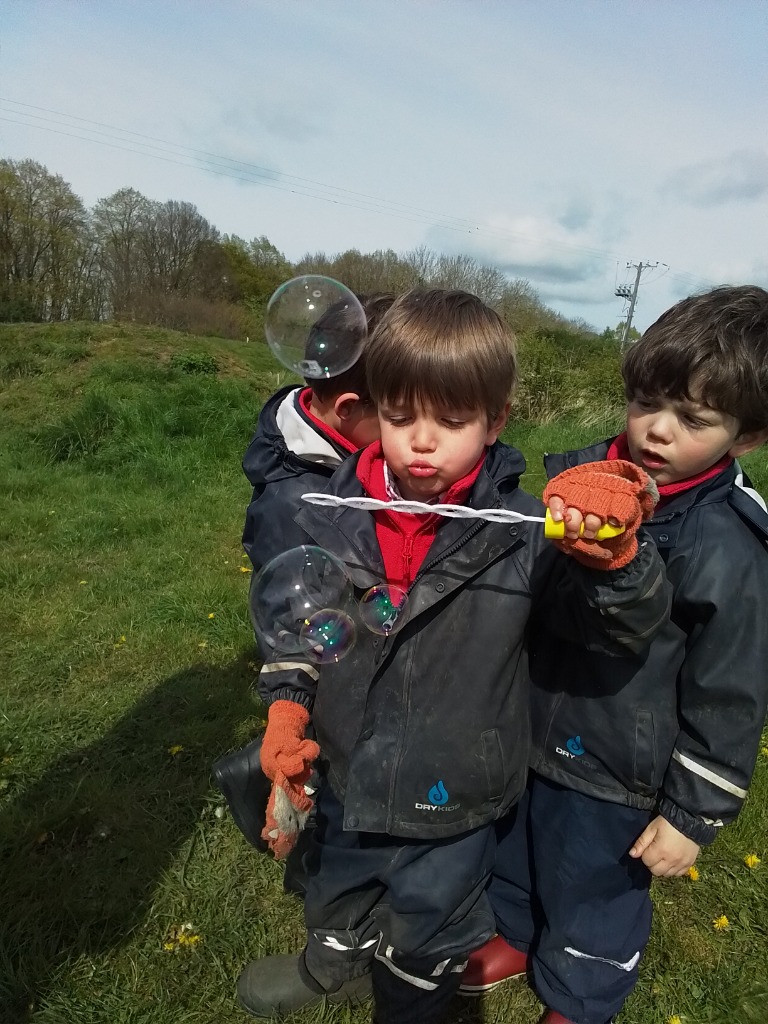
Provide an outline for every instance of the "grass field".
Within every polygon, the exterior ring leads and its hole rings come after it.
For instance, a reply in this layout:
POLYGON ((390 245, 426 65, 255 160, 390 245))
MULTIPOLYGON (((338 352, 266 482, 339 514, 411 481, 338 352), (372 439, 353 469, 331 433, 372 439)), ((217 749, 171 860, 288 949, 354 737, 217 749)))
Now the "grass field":
MULTIPOLYGON (((234 980, 250 958, 301 947, 301 905, 282 892, 280 867, 253 852, 236 830, 209 778, 213 759, 250 739, 263 725, 263 710, 250 694, 256 666, 245 602, 249 577, 238 541, 249 490, 238 464, 263 401, 286 378, 263 347, 116 325, 0 326, 0 640, 3 669, 0 687, 0 1024, 227 1024, 246 1020, 234 1004, 234 980)), ((677 1014, 685 1024, 762 1024, 768 1017, 768 750, 764 748, 744 815, 700 858, 700 877, 655 884, 656 927, 636 993, 620 1016, 620 1024, 662 1024, 677 1014), (764 861, 751 870, 743 860, 750 853, 764 861), (712 923, 723 914, 730 924, 721 932, 712 923)), ((611 428, 610 418, 582 413, 590 427, 549 415, 515 424, 505 434, 529 457, 528 489, 541 492, 541 454, 604 436, 611 428)), ((458 1004, 453 1022, 534 1024, 541 1008, 524 984, 515 983, 481 1003, 458 1004)), ((330 1008, 295 1016, 295 1020, 364 1024, 367 1011, 330 1008)), ((755 481, 768 494, 768 463, 764 452, 745 460, 755 481)))

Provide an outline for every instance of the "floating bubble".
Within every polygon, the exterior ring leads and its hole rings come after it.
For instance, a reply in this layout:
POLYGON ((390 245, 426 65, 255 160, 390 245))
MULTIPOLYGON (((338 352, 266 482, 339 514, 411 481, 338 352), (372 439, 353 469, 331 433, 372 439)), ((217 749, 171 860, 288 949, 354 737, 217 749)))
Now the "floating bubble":
POLYGON ((352 618, 340 609, 334 608, 324 608, 310 616, 301 628, 300 637, 306 646, 306 654, 315 661, 321 664, 337 663, 353 648, 356 638, 356 630, 352 618))
POLYGON ((333 279, 318 275, 304 275, 285 282, 273 294, 268 305, 265 320, 265 333, 270 348, 281 364, 307 379, 330 378, 350 368, 359 357, 367 336, 366 314, 360 302, 348 288, 333 279))
POLYGON ((370 588, 359 601, 359 613, 362 621, 372 632, 385 636, 389 636, 400 631, 407 619, 407 606, 408 598, 406 592, 399 587, 387 584, 383 584, 370 588))
POLYGON ((302 631, 318 612, 335 608, 340 614, 352 601, 352 586, 344 563, 331 553, 317 546, 303 545, 280 554, 265 565, 253 581, 250 592, 250 612, 255 631, 261 643, 272 650, 287 653, 307 652, 310 646, 309 639, 302 637, 302 631))

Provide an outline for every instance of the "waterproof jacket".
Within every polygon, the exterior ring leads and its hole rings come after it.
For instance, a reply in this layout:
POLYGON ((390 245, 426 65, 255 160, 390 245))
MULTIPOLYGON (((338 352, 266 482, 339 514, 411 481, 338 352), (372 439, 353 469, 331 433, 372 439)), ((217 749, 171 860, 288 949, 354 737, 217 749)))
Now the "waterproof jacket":
MULTIPOLYGON (((533 609, 576 642, 621 658, 644 644, 668 614, 668 592, 659 555, 648 543, 628 567, 608 573, 585 569, 544 540, 542 523, 497 523, 481 520, 444 518, 408 594, 408 619, 399 633, 384 639, 358 624, 357 641, 350 653, 336 665, 313 666, 277 652, 263 665, 259 689, 265 700, 292 699, 313 710, 313 721, 332 789, 345 806, 344 829, 434 840, 463 833, 503 815, 517 800, 524 788, 529 751, 528 628, 533 609)), ((311 542, 334 553, 346 562, 358 596, 385 579, 373 514, 353 508, 307 506, 294 517, 311 542)), ((542 515, 542 505, 517 486, 526 465, 518 452, 498 442, 490 448, 466 504, 476 508, 509 508, 528 515, 542 515)), ((328 492, 358 498, 365 492, 355 470, 359 456, 352 456, 334 473, 328 492)))
POLYGON ((286 387, 277 392, 266 402, 259 415, 257 429, 243 459, 243 471, 253 487, 251 500, 247 508, 242 543, 257 573, 270 559, 307 540, 292 519, 301 504, 302 493, 323 490, 338 464, 350 454, 331 438, 324 435, 303 416, 297 399, 302 388, 286 387), (294 429, 289 444, 278 422, 282 410, 282 415, 289 414, 294 429))
MULTIPOLYGON (((533 646, 532 669, 533 768, 540 774, 563 785, 595 797, 640 808, 655 809, 685 835, 701 844, 713 841, 717 827, 734 819, 743 804, 754 766, 768 699, 768 630, 765 625, 768 599, 768 514, 737 482, 738 465, 732 464, 716 476, 670 498, 644 528, 662 555, 673 590, 671 617, 645 652, 636 658, 610 661, 562 640, 541 636, 533 646)), ((610 441, 583 450, 547 456, 544 463, 551 477, 574 465, 605 459, 610 441)))

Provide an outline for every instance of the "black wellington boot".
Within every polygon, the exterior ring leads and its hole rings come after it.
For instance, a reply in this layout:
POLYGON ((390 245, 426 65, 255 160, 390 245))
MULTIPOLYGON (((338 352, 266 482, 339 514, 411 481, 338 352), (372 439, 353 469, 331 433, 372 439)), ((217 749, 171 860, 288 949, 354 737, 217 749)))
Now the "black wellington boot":
POLYGON ((269 848, 261 836, 266 818, 266 808, 271 790, 271 782, 261 769, 260 756, 262 741, 261 735, 241 749, 219 758, 212 766, 212 773, 216 784, 225 797, 236 824, 250 844, 263 853, 269 848))
POLYGON ((332 991, 324 990, 307 972, 302 955, 274 955, 251 962, 244 968, 237 982, 237 994, 240 1005, 248 1014, 261 1019, 276 1019, 293 1013, 301 1009, 321 1004, 324 999, 331 1003, 343 1003, 358 1004, 371 996, 371 978, 369 974, 342 983, 332 991))

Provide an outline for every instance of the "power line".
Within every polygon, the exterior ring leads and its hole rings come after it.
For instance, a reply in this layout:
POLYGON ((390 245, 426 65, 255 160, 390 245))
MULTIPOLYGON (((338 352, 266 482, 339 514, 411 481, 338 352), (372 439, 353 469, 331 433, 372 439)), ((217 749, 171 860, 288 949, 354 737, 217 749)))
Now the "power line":
MULTIPOLYGON (((592 259, 616 261, 617 269, 619 260, 629 258, 607 250, 563 242, 550 241, 515 231, 478 225, 466 218, 446 214, 416 205, 382 198, 313 179, 290 174, 276 169, 227 157, 128 129, 0 96, 0 103, 26 109, 17 110, 0 107, 7 114, 34 120, 16 120, 0 115, 1 121, 76 139, 197 170, 346 208, 392 217, 412 223, 434 226, 464 234, 474 234, 500 240, 530 243, 555 251, 580 254, 592 259)), ((714 282, 683 271, 673 271, 670 277, 689 281, 697 288, 713 286, 714 282)), ((665 267, 664 273, 671 272, 668 264, 655 264, 665 267)))
POLYGON ((54 128, 41 124, 2 117, 8 122, 146 156, 194 169, 200 169, 224 176, 350 208, 392 216, 415 223, 434 225, 436 218, 440 227, 463 233, 474 233, 503 240, 523 241, 563 252, 579 253, 592 258, 612 261, 628 257, 609 251, 562 242, 548 241, 519 232, 477 225, 472 221, 409 204, 387 200, 257 165, 225 157, 128 130, 42 107, 0 97, 0 101, 56 115, 48 117, 5 108, 5 113, 46 122, 58 126, 54 128), (183 150, 192 156, 193 163, 174 150, 183 150), (69 124, 72 119, 95 128, 69 124), (122 135, 134 136, 148 142, 137 142, 122 135), (242 168, 245 173, 234 173, 242 168), (92 138, 97 134, 105 138, 92 138), (77 134, 84 131, 90 135, 77 134))

